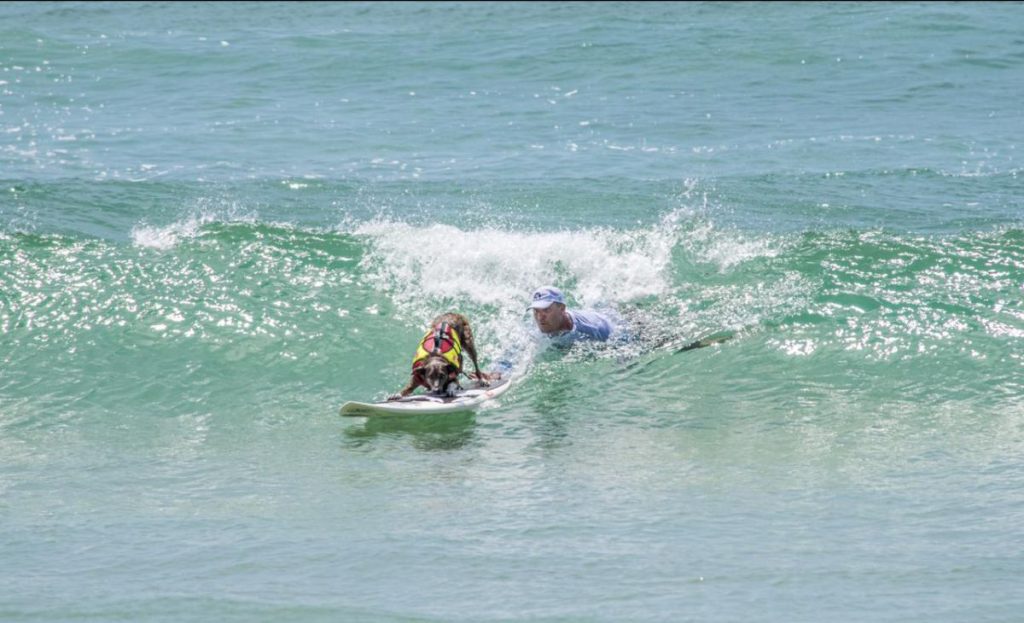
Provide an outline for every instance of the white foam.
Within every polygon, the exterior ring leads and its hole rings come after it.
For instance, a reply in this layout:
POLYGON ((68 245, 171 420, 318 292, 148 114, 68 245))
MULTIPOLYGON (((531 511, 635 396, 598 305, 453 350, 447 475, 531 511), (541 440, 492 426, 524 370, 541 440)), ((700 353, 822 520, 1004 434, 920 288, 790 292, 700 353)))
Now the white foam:
POLYGON ((753 238, 740 232, 720 229, 707 222, 692 227, 685 236, 680 239, 680 244, 689 251, 695 262, 715 264, 720 272, 725 272, 745 262, 756 259, 776 257, 786 249, 787 244, 783 239, 763 233, 753 238))
POLYGON ((151 226, 143 224, 138 225, 133 228, 131 234, 133 245, 160 250, 168 250, 174 248, 181 239, 194 238, 197 232, 203 223, 208 221, 200 217, 190 217, 190 218, 162 227, 151 226))
POLYGON ((722 272, 738 264, 757 258, 768 258, 775 257, 780 251, 779 246, 766 239, 748 240, 740 238, 732 239, 718 239, 709 246, 706 252, 706 258, 718 265, 722 272))
POLYGON ((237 204, 220 202, 216 200, 202 199, 189 215, 175 222, 165 226, 154 226, 144 223, 137 224, 131 231, 132 242, 137 246, 161 250, 168 250, 173 248, 182 240, 194 239, 204 225, 215 222, 237 222, 254 223, 259 218, 253 214, 245 214, 237 204))
POLYGON ((551 284, 563 287, 575 304, 585 306, 619 303, 664 292, 668 287, 667 276, 675 236, 658 228, 627 231, 602 229, 550 232, 520 232, 489 228, 466 231, 450 225, 437 224, 421 227, 396 222, 375 222, 358 226, 355 233, 370 237, 370 249, 363 263, 369 278, 391 291, 397 301, 411 303, 425 299, 442 300, 454 298, 500 308, 521 309, 531 291, 540 285, 551 284))

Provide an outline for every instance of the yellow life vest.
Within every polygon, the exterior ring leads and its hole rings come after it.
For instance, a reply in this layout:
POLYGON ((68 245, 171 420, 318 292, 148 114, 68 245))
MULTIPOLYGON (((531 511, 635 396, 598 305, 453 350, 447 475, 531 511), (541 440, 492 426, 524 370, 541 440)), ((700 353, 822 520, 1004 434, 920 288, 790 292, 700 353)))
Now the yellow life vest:
POLYGON ((425 334, 418 347, 412 363, 413 372, 423 365, 429 355, 441 355, 454 369, 455 374, 462 370, 462 347, 457 331, 447 323, 442 323, 441 325, 429 331, 425 334))

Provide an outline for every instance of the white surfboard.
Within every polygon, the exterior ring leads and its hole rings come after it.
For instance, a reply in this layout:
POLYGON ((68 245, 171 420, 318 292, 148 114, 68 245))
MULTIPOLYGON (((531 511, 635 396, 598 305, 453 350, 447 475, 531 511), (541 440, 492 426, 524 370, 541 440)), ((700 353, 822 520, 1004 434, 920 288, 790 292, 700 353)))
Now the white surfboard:
POLYGON ((371 417, 450 413, 472 411, 506 391, 511 386, 510 377, 493 381, 488 386, 481 386, 477 381, 460 391, 453 397, 443 397, 426 394, 412 395, 397 400, 371 403, 350 401, 342 405, 339 415, 371 417))

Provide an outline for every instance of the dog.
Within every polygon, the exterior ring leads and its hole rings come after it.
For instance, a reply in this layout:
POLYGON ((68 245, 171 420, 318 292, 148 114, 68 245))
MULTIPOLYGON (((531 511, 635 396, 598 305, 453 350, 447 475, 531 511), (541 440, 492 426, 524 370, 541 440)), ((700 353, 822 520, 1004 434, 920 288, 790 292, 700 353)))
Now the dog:
POLYGON ((485 385, 491 376, 480 371, 477 359, 477 353, 470 323, 464 315, 450 312, 439 315, 431 323, 432 328, 422 338, 413 361, 411 377, 407 385, 396 394, 389 396, 387 400, 395 400, 407 396, 420 386, 426 388, 432 394, 453 396, 461 387, 458 382, 458 376, 463 373, 463 351, 469 355, 476 371, 476 378, 485 385))

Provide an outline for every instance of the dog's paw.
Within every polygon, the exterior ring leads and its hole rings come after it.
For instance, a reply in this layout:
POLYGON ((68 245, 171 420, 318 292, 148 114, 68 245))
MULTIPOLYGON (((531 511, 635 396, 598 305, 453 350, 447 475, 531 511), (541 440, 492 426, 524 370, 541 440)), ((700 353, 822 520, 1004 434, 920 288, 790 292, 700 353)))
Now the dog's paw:
POLYGON ((457 384, 451 383, 446 387, 445 394, 450 397, 455 397, 459 389, 461 389, 457 384))

